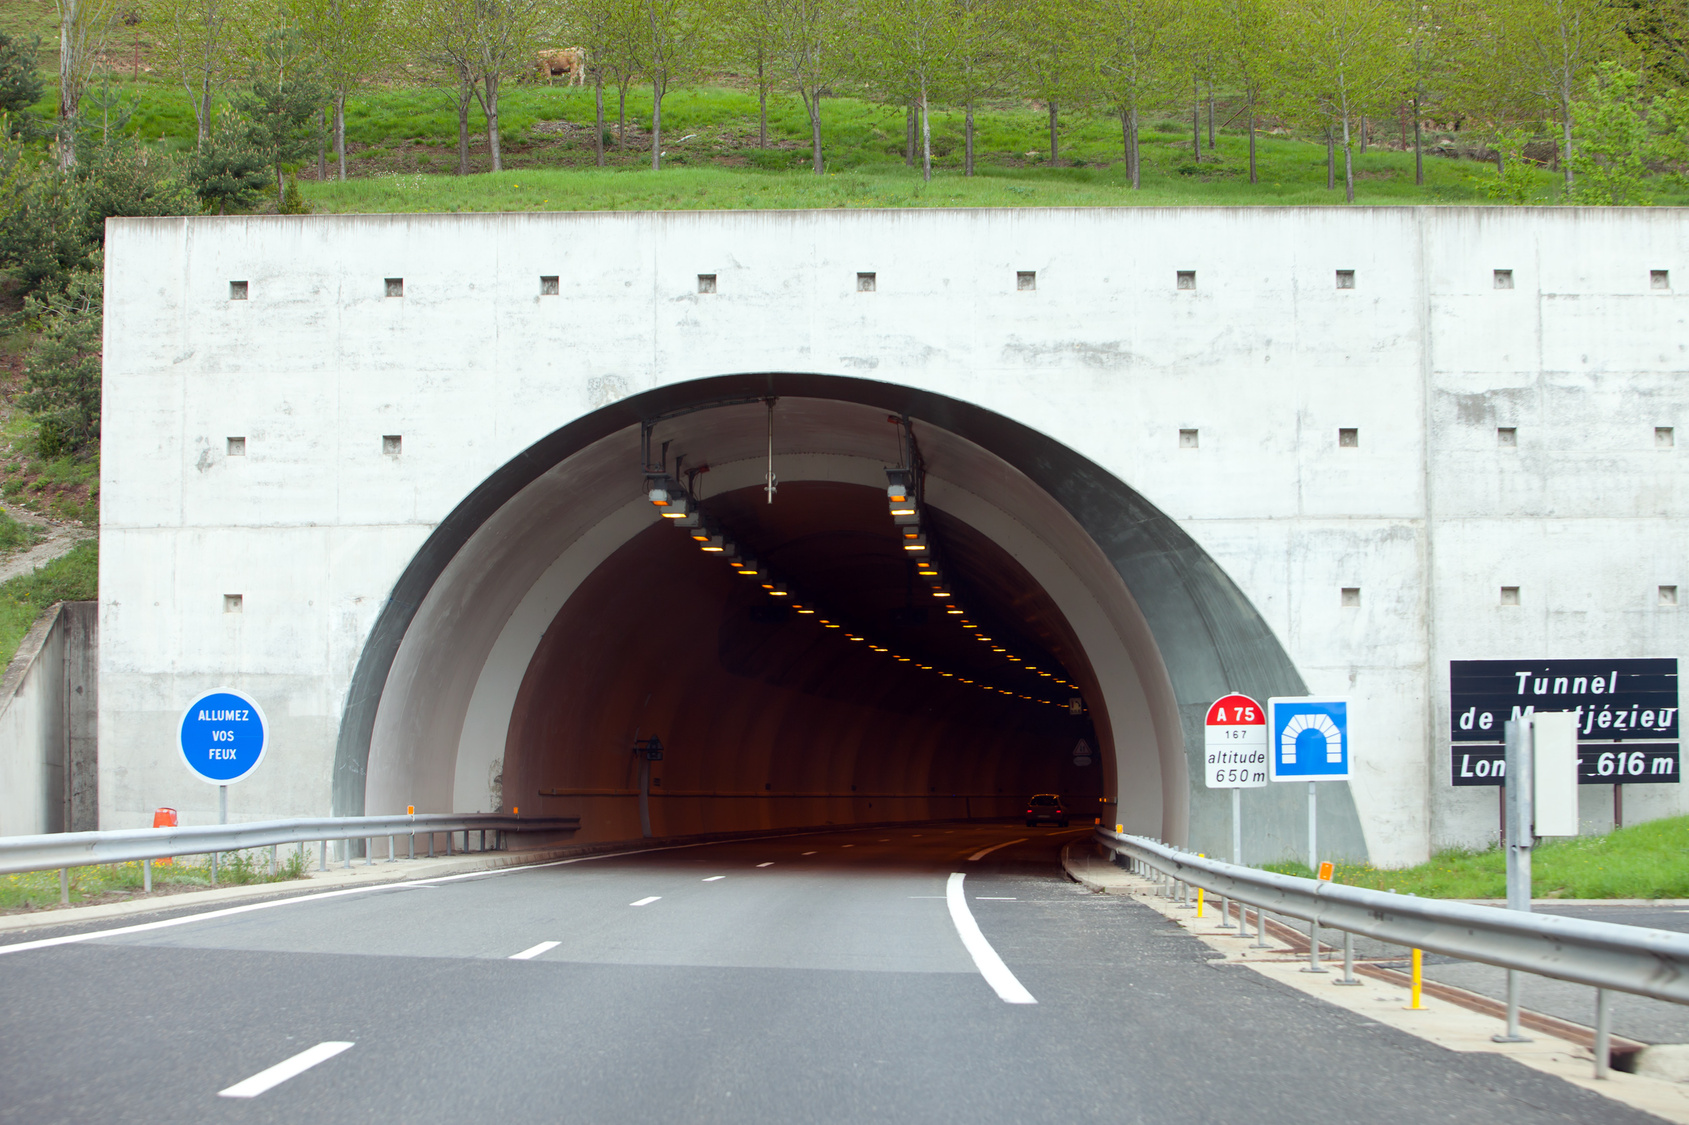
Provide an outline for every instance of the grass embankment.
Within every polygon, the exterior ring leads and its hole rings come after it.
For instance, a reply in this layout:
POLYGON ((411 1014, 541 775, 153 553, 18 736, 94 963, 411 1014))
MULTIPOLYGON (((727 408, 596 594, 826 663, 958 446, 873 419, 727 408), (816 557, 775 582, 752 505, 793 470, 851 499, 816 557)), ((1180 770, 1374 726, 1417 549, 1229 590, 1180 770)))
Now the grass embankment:
MULTIPOLYGON (((1689 898, 1689 816, 1655 820, 1602 835, 1546 841, 1532 850, 1534 897, 1586 899, 1619 898, 1689 898)), ((1465 899, 1506 897, 1505 851, 1494 847, 1484 850, 1452 849, 1436 854, 1429 862, 1404 869, 1380 869, 1368 865, 1336 864, 1334 882, 1427 897, 1465 899)), ((1264 865, 1268 870, 1307 877, 1313 873, 1298 861, 1264 865)))
MULTIPOLYGON (((306 877, 311 860, 302 844, 290 852, 279 851, 277 873, 270 876, 268 848, 221 854, 218 858, 217 886, 289 881, 306 877)), ((140 862, 70 868, 70 900, 73 905, 122 900, 142 894, 144 874, 140 862)), ((0 876, 0 912, 17 912, 53 907, 61 902, 58 870, 0 876)), ((154 894, 211 886, 209 856, 197 856, 164 865, 155 862, 153 869, 154 894)))
POLYGON ((98 571, 98 546, 96 541, 88 540, 32 572, 0 584, 0 669, 11 662, 24 636, 42 612, 57 601, 97 599, 98 571))

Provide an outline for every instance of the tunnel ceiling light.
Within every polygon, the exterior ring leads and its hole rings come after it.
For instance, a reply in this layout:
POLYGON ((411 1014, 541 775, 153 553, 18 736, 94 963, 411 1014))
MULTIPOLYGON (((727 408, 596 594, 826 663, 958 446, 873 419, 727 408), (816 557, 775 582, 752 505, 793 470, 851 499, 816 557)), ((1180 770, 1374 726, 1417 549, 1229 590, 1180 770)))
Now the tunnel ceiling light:
POLYGON ((865 639, 860 636, 847 634, 847 639, 853 642, 861 642, 865 639))
POLYGON ((932 596, 941 600, 948 600, 953 596, 951 591, 943 587, 935 589, 932 593, 932 596))
POLYGON ((956 674, 942 671, 938 673, 941 677, 948 678, 954 678, 956 674))
POLYGON ((906 657, 902 656, 897 656, 894 658, 900 662, 911 662, 911 658, 906 657))
POLYGON ((1009 661, 1014 662, 1020 662, 1021 658, 1012 654, 1005 656, 1009 661))
POLYGON ((703 551, 711 553, 722 553, 732 549, 732 542, 717 534, 701 541, 701 547, 703 551))
POLYGON ((795 607, 797 613, 805 615, 812 615, 816 613, 815 609, 802 607, 795 607))
POLYGON ((789 592, 783 584, 775 584, 769 590, 771 596, 776 597, 785 597, 789 596, 789 592))
POLYGON ((923 534, 919 534, 912 537, 906 537, 903 546, 905 551, 914 552, 925 552, 930 549, 927 537, 923 534))
POLYGON ((947 615, 960 615, 966 612, 958 608, 952 607, 946 610, 947 615))
POLYGON ((703 513, 695 504, 689 511, 675 519, 675 526, 690 529, 703 528, 705 524, 703 513))
POLYGON ((993 652, 1004 653, 1006 652, 1006 648, 999 646, 993 646, 992 650, 993 652))
POLYGON ((979 641, 989 643, 994 639, 984 634, 977 634, 977 638, 979 641))
POLYGON ((918 518, 917 510, 911 501, 891 501, 890 506, 890 512, 896 522, 901 522, 918 518))
POLYGON ((979 626, 964 620, 961 624, 964 629, 977 629, 979 626))
POLYGON ((838 629, 842 627, 839 624, 823 622, 824 627, 831 629, 838 629))
POLYGON ((699 526, 690 531, 691 536, 695 541, 703 542, 708 540, 717 534, 716 529, 708 523, 700 522, 699 526))
POLYGON ((924 561, 917 564, 917 574, 924 578, 936 578, 940 575, 936 566, 929 562, 924 561))
POLYGON ((660 514, 665 518, 680 520, 695 510, 696 505, 688 496, 681 494, 671 499, 666 505, 662 506, 660 514))
POLYGON ((886 469, 888 484, 887 493, 888 499, 894 501, 908 499, 911 495, 912 472, 906 468, 886 469))

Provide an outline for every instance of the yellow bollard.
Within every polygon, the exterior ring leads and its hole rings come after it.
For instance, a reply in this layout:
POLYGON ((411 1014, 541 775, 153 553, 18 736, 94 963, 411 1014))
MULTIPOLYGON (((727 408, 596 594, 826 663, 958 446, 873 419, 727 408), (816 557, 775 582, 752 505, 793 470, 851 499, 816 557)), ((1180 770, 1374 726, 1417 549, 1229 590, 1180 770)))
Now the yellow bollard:
POLYGON ((1204 894, 1204 889, 1199 887, 1197 897, 1197 908, 1196 917, 1201 918, 1203 914, 1204 894))
POLYGON ((1411 967, 1410 1003, 1406 1010, 1424 1010, 1421 1002, 1423 981, 1422 950, 1416 948, 1412 950, 1411 967))

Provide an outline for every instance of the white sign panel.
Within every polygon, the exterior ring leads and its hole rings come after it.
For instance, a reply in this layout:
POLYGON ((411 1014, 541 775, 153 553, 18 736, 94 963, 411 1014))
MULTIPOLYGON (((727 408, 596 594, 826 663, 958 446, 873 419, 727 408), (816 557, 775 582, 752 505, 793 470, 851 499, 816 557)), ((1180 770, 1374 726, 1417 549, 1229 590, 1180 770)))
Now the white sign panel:
POLYGON ((1268 783, 1267 717, 1264 709, 1253 699, 1245 695, 1231 694, 1215 702, 1208 710, 1205 729, 1205 775, 1208 788, 1228 788, 1265 787, 1268 783))

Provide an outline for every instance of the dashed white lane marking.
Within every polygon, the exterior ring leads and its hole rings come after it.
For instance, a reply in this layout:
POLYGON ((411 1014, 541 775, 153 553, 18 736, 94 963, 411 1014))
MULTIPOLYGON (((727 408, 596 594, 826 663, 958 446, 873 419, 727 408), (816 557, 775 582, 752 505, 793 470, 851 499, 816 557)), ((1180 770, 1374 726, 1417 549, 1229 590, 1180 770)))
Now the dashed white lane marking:
POLYGON ((560 941, 545 941, 528 948, 520 952, 510 955, 508 959, 519 960, 531 959, 560 945, 560 941))
POLYGON ((716 881, 724 879, 725 875, 717 875, 715 876, 707 877, 701 880, 707 882, 712 881, 716 881))
POLYGON ((854 847, 854 844, 845 844, 841 847, 847 848, 854 847))
POLYGON ((808 856, 813 855, 818 853, 815 851, 807 851, 802 853, 803 856, 808 856))
POLYGON ((649 896, 628 905, 635 907, 641 907, 659 901, 661 896, 649 896))
POLYGON ((1018 843, 1025 842, 1029 838, 1020 838, 986 848, 973 854, 968 857, 969 862, 977 861, 989 854, 995 851, 1018 843))
POLYGON ((1018 901, 1016 897, 1000 896, 976 896, 976 901, 1018 901))
POLYGON ((352 1047, 355 1043, 342 1041, 327 1041, 310 1048, 219 1092, 219 1096, 230 1098, 253 1098, 318 1064, 352 1047))
POLYGON ((1035 1004, 1036 1000, 1021 984, 998 955, 983 935, 967 906, 963 891, 964 873, 952 873, 947 881, 946 894, 950 915, 961 939, 981 974, 1003 1001, 1014 1004, 1035 1004))
POLYGON ((764 868, 773 865, 773 861, 770 861, 757 864, 756 867, 760 868, 764 868))

